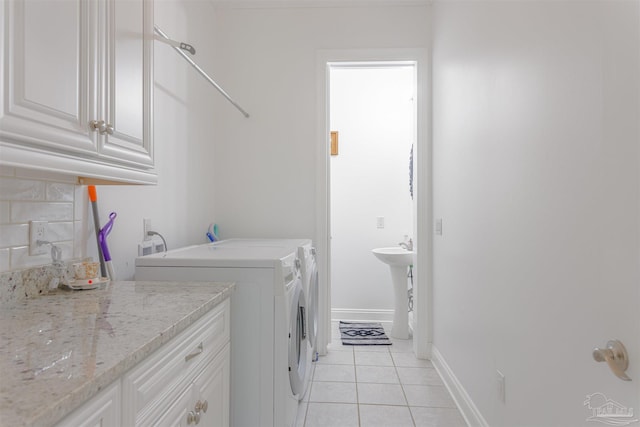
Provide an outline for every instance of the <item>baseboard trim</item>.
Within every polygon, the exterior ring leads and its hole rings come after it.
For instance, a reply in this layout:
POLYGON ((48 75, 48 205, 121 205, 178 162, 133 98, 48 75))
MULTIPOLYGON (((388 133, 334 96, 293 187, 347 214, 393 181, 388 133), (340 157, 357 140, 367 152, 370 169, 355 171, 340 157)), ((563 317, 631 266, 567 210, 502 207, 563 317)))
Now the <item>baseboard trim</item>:
POLYGON ((394 310, 384 309, 379 310, 363 309, 332 309, 331 312, 332 321, 337 321, 341 320, 348 321, 373 321, 387 323, 391 323, 393 319, 394 310))
POLYGON ((430 357, 433 364, 446 386, 463 416, 468 426, 489 427, 489 425, 471 399, 467 392, 454 374, 437 348, 432 344, 430 347, 430 357))

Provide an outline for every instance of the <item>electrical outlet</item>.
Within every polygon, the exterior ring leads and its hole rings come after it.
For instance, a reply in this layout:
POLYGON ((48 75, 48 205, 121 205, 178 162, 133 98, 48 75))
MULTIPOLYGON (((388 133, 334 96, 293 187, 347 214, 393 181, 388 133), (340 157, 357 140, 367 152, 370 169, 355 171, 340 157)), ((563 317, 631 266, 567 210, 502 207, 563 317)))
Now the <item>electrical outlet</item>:
POLYGON ((379 229, 384 229, 385 227, 385 218, 381 216, 382 217, 377 217, 376 221, 378 230, 379 229))
POLYGON ((151 230, 151 219, 149 218, 143 218, 143 240, 146 241, 151 239, 151 236, 148 236, 147 232, 151 230))
POLYGON ((36 255, 42 255, 48 253, 48 245, 38 245, 37 242, 38 240, 43 241, 47 241, 48 225, 48 221, 30 221, 29 234, 29 255, 33 256, 36 255))
POLYGON ((499 398, 501 402, 506 403, 506 389, 505 376, 498 370, 496 370, 497 389, 498 395, 499 398))

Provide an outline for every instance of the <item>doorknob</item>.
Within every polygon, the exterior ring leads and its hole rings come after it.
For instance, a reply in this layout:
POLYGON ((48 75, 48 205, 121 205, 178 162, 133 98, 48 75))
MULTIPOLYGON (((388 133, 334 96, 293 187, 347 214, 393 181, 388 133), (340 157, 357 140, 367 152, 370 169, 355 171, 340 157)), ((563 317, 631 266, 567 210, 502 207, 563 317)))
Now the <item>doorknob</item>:
POLYGON ((611 340, 607 342, 607 347, 603 349, 597 348, 593 349, 593 358, 598 362, 607 362, 608 366, 617 377, 625 381, 632 381, 625 373, 628 367, 628 356, 624 345, 618 340, 611 340))

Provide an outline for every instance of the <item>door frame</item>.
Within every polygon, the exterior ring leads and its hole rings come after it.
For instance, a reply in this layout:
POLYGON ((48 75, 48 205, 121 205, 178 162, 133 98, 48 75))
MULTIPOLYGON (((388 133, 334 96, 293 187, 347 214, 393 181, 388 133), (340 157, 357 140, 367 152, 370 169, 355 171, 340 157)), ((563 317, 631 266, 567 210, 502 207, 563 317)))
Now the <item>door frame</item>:
POLYGON ((316 225, 315 240, 317 252, 317 266, 319 274, 318 352, 322 355, 326 354, 327 344, 331 342, 330 251, 330 179, 328 142, 330 133, 329 124, 329 63, 340 62, 390 62, 411 61, 416 63, 417 82, 416 127, 417 134, 414 155, 416 161, 414 191, 417 197, 414 219, 415 260, 414 285, 414 354, 420 358, 431 358, 430 344, 432 340, 432 309, 431 305, 432 285, 432 189, 431 104, 429 90, 431 86, 431 77, 428 50, 423 48, 400 48, 392 49, 318 50, 316 56, 317 95, 316 144, 316 225))

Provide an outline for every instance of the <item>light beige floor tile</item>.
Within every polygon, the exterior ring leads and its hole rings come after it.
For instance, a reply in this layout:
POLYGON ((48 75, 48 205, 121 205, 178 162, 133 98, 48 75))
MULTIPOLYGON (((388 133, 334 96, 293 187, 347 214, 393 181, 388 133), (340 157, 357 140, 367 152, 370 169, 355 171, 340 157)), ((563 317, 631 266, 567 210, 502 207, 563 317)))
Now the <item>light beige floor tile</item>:
POLYGON ((410 409, 414 419, 416 427, 437 427, 441 426, 452 427, 468 427, 464 420, 458 409, 452 408, 436 408, 412 407, 410 409))
POLYGON ((295 426, 298 427, 303 427, 305 421, 308 404, 308 402, 300 402, 298 406, 298 408, 295 426))
POLYGON ((354 365, 354 356, 353 351, 330 351, 324 356, 320 356, 316 363, 319 364, 349 365, 354 365))
POLYGON ((338 322, 332 322, 331 329, 331 336, 334 337, 340 337, 340 333, 339 324, 338 322))
POLYGON ((341 341, 342 340, 336 339, 338 340, 334 340, 327 345, 327 352, 334 352, 338 351, 349 352, 353 352, 353 347, 355 346, 347 345, 343 345, 341 341))
POLYGON ((365 405, 359 405, 360 417, 360 427, 413 427, 414 425, 411 414, 408 407, 404 406, 365 405))
POLYGON ((392 346, 388 345, 360 345, 358 346, 353 346, 356 353, 359 352, 387 352, 387 354, 392 346))
POLYGON ((456 408, 455 403, 444 386, 412 385, 405 385, 403 386, 409 406, 436 407, 443 407, 456 408))
POLYGON ((356 365, 361 366, 393 366, 393 361, 392 361, 390 353, 372 352, 356 352, 355 357, 356 365))
POLYGON ((309 378, 309 382, 304 392, 301 400, 305 402, 309 401, 309 399, 311 388, 313 381, 313 373, 315 369, 315 365, 314 368, 311 373, 309 378))
POLYGON ((416 358, 414 354, 409 352, 391 352, 391 353, 395 366, 400 367, 434 367, 430 360, 416 358))
POLYGON ((307 417, 305 423, 305 427, 358 427, 359 423, 358 418, 358 406, 353 404, 319 403, 310 402, 307 412, 307 417))
POLYGON ((420 385, 444 385, 436 370, 433 368, 428 368, 398 367, 397 370, 401 384, 420 385))
POLYGON ((400 385, 394 384, 380 384, 358 383, 357 386, 359 403, 364 404, 396 405, 408 405, 404 395, 404 394, 400 385))
POLYGON ((390 352, 408 352, 413 353, 413 340, 411 339, 404 340, 400 339, 390 338, 392 344, 390 347, 390 352))
POLYGON ((346 382, 355 382, 355 367, 352 365, 341 365, 317 364, 315 369, 313 381, 323 381, 346 382))
POLYGON ((382 324, 382 327, 387 334, 391 333, 391 328, 393 328, 393 322, 390 320, 382 322, 379 323, 382 324))
POLYGON ((399 384, 400 382, 395 367, 365 366, 356 366, 356 381, 359 383, 374 383, 399 384))
POLYGON ((354 383, 338 382, 313 382, 310 398, 310 402, 339 403, 357 403, 356 384, 354 383))

